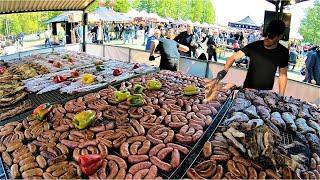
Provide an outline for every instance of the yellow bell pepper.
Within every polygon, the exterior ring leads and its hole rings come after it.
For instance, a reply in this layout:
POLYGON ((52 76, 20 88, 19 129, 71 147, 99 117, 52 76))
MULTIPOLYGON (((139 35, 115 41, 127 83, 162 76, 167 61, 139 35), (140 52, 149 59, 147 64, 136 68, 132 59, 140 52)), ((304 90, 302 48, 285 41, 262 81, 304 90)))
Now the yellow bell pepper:
POLYGON ((94 75, 90 74, 84 74, 82 77, 82 82, 85 84, 89 84, 93 83, 95 79, 94 75))

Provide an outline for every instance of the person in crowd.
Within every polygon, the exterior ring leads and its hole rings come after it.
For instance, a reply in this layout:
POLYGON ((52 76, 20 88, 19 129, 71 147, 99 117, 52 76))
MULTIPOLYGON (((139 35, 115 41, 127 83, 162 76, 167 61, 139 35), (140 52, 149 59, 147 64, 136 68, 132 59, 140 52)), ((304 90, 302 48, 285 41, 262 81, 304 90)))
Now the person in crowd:
POLYGON ((57 35, 58 35, 59 44, 64 45, 65 43, 65 34, 66 36, 65 31, 63 27, 60 27, 57 35))
POLYGON ((104 38, 104 32, 102 22, 100 22, 98 23, 97 32, 97 44, 103 44, 104 38))
POLYGON ((253 31, 252 30, 248 36, 248 44, 249 44, 257 40, 255 35, 253 31))
POLYGON ((295 47, 290 47, 289 52, 289 64, 292 65, 292 69, 293 71, 297 62, 298 56, 298 54, 295 47))
POLYGON ((138 38, 138 34, 139 26, 137 23, 135 26, 134 24, 134 39, 137 39, 138 38))
POLYGON ((103 28, 104 38, 104 42, 109 43, 110 41, 110 37, 109 32, 110 34, 110 28, 109 24, 105 23, 104 27, 103 28))
POLYGON ((81 43, 83 40, 83 27, 81 23, 79 23, 79 25, 77 27, 76 31, 78 39, 78 43, 79 41, 81 43))
POLYGON ((278 42, 283 38, 285 27, 284 21, 278 20, 272 20, 266 29, 266 33, 264 35, 265 39, 261 41, 257 41, 246 46, 227 59, 224 69, 217 73, 216 79, 222 80, 226 75, 229 70, 235 61, 247 55, 250 59, 250 63, 246 77, 243 87, 248 88, 260 90, 269 90, 273 89, 275 75, 279 66, 279 95, 284 96, 286 88, 287 82, 287 70, 289 58, 289 50, 278 42))
POLYGON ((44 33, 45 39, 45 47, 49 46, 50 48, 52 45, 50 39, 52 34, 50 30, 46 28, 44 33))
POLYGON ((161 35, 160 33, 160 38, 165 38, 166 34, 165 28, 163 24, 160 24, 158 27, 159 31, 160 29, 161 35))
POLYGON ((171 28, 167 30, 166 38, 162 38, 156 39, 152 42, 150 54, 149 59, 151 61, 155 60, 154 54, 156 49, 158 49, 161 55, 160 64, 159 68, 162 70, 166 70, 177 71, 179 67, 179 61, 180 55, 178 50, 185 52, 189 52, 189 48, 176 42, 174 39, 174 32, 171 28))
POLYGON ((132 24, 133 25, 129 25, 129 42, 130 40, 132 45, 133 44, 133 40, 135 35, 135 26, 132 24))
POLYGON ((22 32, 20 32, 17 37, 18 39, 19 44, 22 48, 23 47, 24 37, 24 33, 22 32))
POLYGON ((216 49, 218 46, 219 41, 219 37, 217 35, 218 32, 215 30, 216 31, 212 31, 210 28, 209 33, 207 37, 207 45, 208 49, 207 47, 208 59, 210 61, 212 61, 212 57, 213 57, 215 62, 217 62, 217 54, 216 49))
POLYGON ((311 55, 310 60, 308 63, 307 69, 309 77, 311 78, 310 83, 313 84, 320 86, 320 47, 317 47, 316 51, 311 55))
POLYGON ((125 26, 124 27, 122 33, 124 37, 124 43, 122 44, 126 44, 128 42, 129 44, 130 33, 129 35, 130 30, 128 25, 127 25, 125 26))
POLYGON ((238 44, 238 40, 234 40, 233 45, 232 43, 232 48, 234 51, 235 52, 239 51, 240 47, 239 42, 238 44))
POLYGON ((91 31, 92 43, 97 43, 97 37, 98 27, 98 23, 95 23, 94 27, 91 27, 91 30, 90 33, 91 31))
POLYGON ((315 47, 309 48, 309 50, 306 55, 305 64, 305 69, 304 67, 305 75, 305 79, 302 81, 305 82, 311 83, 311 79, 312 80, 309 75, 308 70, 309 68, 310 70, 309 65, 309 64, 312 54, 317 50, 318 46, 313 46, 315 47))
POLYGON ((160 39, 161 33, 159 29, 153 30, 155 29, 151 28, 149 30, 149 34, 148 36, 145 50, 148 51, 151 49, 151 45, 154 40, 157 39, 158 41, 159 37, 160 39))
POLYGON ((119 24, 116 24, 114 28, 114 29, 116 36, 116 40, 120 39, 120 29, 119 24))
POLYGON ((145 25, 144 30, 144 41, 143 45, 145 45, 149 36, 149 33, 150 29, 149 25, 145 25))
POLYGON ((189 51, 187 52, 180 51, 181 55, 184 56, 191 57, 195 57, 195 52, 198 47, 199 47, 199 43, 200 39, 199 39, 198 35, 193 32, 193 26, 192 22, 191 22, 187 24, 187 30, 183 32, 182 32, 177 36, 173 39, 176 41, 180 44, 181 44, 188 47, 189 49, 189 51))

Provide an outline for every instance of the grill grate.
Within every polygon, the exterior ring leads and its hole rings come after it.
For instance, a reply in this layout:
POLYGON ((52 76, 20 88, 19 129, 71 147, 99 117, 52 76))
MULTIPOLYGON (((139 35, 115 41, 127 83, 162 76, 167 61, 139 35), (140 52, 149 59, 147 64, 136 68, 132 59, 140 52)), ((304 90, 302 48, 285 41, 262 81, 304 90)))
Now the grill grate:
POLYGON ((233 101, 235 94, 231 94, 227 99, 225 103, 223 104, 215 117, 213 117, 213 122, 207 127, 205 131, 201 137, 197 142, 191 149, 188 155, 183 160, 178 168, 170 175, 169 179, 179 179, 183 178, 186 174, 187 169, 191 167, 193 164, 197 162, 197 159, 201 157, 202 148, 205 142, 212 137, 212 136, 220 124, 227 114, 228 111, 233 102, 233 101))
POLYGON ((278 143, 283 146, 285 146, 292 143, 293 141, 293 137, 291 133, 287 133, 283 131, 281 132, 280 133, 281 137, 282 138, 278 139, 278 143))

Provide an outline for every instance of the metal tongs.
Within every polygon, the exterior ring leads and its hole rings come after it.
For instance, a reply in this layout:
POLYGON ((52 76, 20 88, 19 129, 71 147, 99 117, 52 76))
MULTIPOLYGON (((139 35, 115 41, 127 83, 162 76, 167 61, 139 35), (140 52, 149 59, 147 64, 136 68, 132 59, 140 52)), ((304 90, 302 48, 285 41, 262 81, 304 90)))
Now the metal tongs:
POLYGON ((218 85, 220 81, 220 79, 216 78, 215 79, 208 81, 205 85, 205 100, 208 102, 213 100, 216 99, 218 90, 219 85, 218 87, 218 85))

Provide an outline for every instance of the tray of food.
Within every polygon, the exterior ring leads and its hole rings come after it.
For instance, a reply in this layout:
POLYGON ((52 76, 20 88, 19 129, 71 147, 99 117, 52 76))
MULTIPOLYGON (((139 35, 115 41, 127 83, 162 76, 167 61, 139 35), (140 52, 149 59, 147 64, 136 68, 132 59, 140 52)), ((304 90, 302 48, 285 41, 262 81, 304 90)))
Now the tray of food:
POLYGON ((8 178, 28 178, 39 177, 52 179, 57 178, 69 179, 74 178, 97 178, 104 179, 109 178, 130 179, 143 178, 147 179, 168 178, 190 153, 190 151, 202 137, 207 128, 216 120, 211 117, 216 116, 223 105, 231 94, 230 85, 226 84, 222 85, 216 102, 203 104, 204 97, 203 80, 199 78, 186 76, 182 74, 163 71, 159 73, 138 77, 120 84, 119 90, 111 87, 70 100, 66 103, 51 105, 45 104, 37 108, 33 114, 20 121, 10 122, 0 128, 0 152, 8 174, 8 178), (193 84, 197 89, 184 88, 189 84, 193 84))
POLYGON ((246 179, 319 179, 320 158, 319 131, 320 133, 319 118, 320 112, 319 107, 290 97, 281 97, 275 93, 266 91, 244 90, 239 92, 235 100, 226 117, 219 128, 204 145, 202 150, 194 160, 194 161, 183 177, 195 179, 219 179, 228 178, 235 179, 239 178, 246 179))
POLYGON ((17 62, 16 64, 12 64, 1 62, 0 65, 0 121, 9 118, 33 108, 33 105, 31 101, 27 99, 28 94, 24 87, 23 80, 39 75, 43 74, 48 72, 46 68, 42 66, 35 63, 29 62, 30 63, 17 62))

